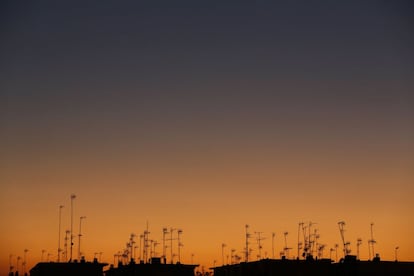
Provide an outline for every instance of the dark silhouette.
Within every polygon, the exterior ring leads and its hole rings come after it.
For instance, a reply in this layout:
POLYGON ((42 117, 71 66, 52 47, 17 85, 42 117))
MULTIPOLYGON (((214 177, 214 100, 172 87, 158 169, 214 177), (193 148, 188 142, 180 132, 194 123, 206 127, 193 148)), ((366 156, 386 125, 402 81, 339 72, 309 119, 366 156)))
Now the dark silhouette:
POLYGON ((379 261, 379 259, 371 261, 363 261, 357 260, 355 256, 350 255, 338 263, 332 263, 331 259, 310 260, 294 260, 282 259, 278 260, 270 259, 264 259, 259 261, 214 267, 214 276, 290 276, 339 276, 347 276, 351 275, 362 276, 375 275, 377 276, 414 275, 414 262, 409 262, 379 261))
POLYGON ((107 276, 120 276, 124 275, 133 276, 144 276, 148 275, 155 276, 194 276, 194 269, 199 265, 193 265, 177 263, 175 264, 169 264, 161 263, 161 258, 151 258, 149 263, 141 263, 137 264, 132 261, 126 265, 119 264, 117 268, 112 267, 104 273, 107 276))
POLYGON ((103 276, 103 267, 107 265, 106 263, 90 262, 85 262, 55 263, 51 262, 47 263, 43 262, 38 264, 30 270, 30 276, 57 276, 55 275, 64 276, 103 276))

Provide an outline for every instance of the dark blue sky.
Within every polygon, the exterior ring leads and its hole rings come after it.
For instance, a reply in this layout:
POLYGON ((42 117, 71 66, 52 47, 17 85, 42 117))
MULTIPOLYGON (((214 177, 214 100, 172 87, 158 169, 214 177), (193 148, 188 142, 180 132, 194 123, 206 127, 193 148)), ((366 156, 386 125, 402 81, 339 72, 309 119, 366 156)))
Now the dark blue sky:
MULTIPOLYGON (((1 29, 3 39, 1 45, 1 79, 3 124, 11 130, 21 124, 38 125, 39 131, 46 130, 58 120, 80 125, 86 120, 91 124, 99 124, 108 120, 122 121, 125 126, 145 117, 156 125, 188 120, 189 128, 200 124, 234 124, 246 117, 267 127, 274 120, 284 121, 283 125, 295 124, 308 125, 308 120, 321 125, 332 116, 347 117, 351 123, 367 116, 375 124, 379 120, 392 125, 408 124, 412 118, 414 61, 411 11, 413 7, 408 1, 348 1, 339 3, 330 1, 295 1, 250 3, 203 1, 137 3, 128 1, 116 5, 110 1, 84 3, 80 0, 63 3, 24 3, 8 1, 2 4, 1 29)), ((72 131, 83 131, 81 126, 72 131)))
POLYGON ((389 79, 401 81, 410 79, 413 67, 412 34, 411 5, 404 3, 387 3, 381 1, 365 3, 354 1, 339 4, 321 0, 311 4, 294 1, 287 4, 277 4, 268 2, 260 4, 215 3, 210 1, 187 1, 186 3, 148 4, 126 3, 114 6, 106 2, 89 4, 69 2, 65 4, 19 4, 8 1, 2 15, 2 30, 5 43, 2 43, 2 59, 8 78, 12 82, 17 76, 40 82, 47 76, 49 85, 80 86, 85 82, 91 85, 125 85, 132 88, 135 84, 160 85, 159 79, 166 84, 175 85, 204 82, 213 83, 247 79, 258 82, 273 82, 283 80, 305 81, 309 80, 370 81, 389 79))

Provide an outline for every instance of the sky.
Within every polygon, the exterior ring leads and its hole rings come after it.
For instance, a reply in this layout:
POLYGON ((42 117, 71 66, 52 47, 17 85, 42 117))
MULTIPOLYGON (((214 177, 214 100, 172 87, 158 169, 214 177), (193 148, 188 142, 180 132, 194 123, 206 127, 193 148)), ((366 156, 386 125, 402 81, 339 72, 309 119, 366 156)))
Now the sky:
MULTIPOLYGON (((80 216, 87 216, 82 222, 82 251, 88 261, 98 252, 102 252, 101 260, 112 264, 114 254, 123 249, 131 233, 141 234, 148 224, 152 239, 162 242, 162 227, 183 229, 181 261, 198 263, 206 268, 222 264, 222 243, 227 256, 233 248, 238 255, 243 256, 245 225, 249 225, 253 260, 258 255, 256 232, 264 232, 262 257, 277 257, 284 246, 283 233, 287 231, 291 257, 296 257, 298 222, 314 222, 327 256, 336 243, 342 244, 337 222, 346 221, 345 237, 351 244, 352 253, 356 255, 356 240, 361 237, 360 258, 367 259, 370 224, 374 223, 375 250, 384 260, 395 260, 395 246, 399 246, 397 259, 414 261, 413 216, 414 164, 414 69, 413 4, 408 1, 271 1, 124 1, 89 1, 41 2, 2 1, 0 12, 0 188, 0 275, 8 274, 10 253, 14 267, 26 248, 27 271, 42 259, 57 260, 59 205, 63 205, 61 242, 63 247, 64 231, 70 228, 71 194, 76 194, 73 204, 74 234, 77 238, 80 216), (272 232, 275 246, 272 251, 272 232)), ((75 238, 73 251, 76 258, 78 242, 75 238)))

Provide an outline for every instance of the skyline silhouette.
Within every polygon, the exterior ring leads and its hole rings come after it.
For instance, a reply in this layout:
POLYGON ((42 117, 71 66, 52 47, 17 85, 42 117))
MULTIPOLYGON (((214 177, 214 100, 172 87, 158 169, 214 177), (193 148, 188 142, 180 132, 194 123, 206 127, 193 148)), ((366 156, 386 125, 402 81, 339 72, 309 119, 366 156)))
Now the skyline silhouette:
MULTIPOLYGON (((19 271, 23 276, 38 262, 74 263, 83 262, 103 262, 117 268, 120 264, 127 265, 132 261, 136 263, 148 263, 152 260, 160 259, 160 263, 167 264, 185 263, 199 266, 197 272, 208 271, 210 267, 215 267, 239 264, 245 262, 255 262, 268 259, 283 260, 331 259, 333 263, 340 263, 346 256, 351 255, 355 256, 356 260, 369 261, 381 258, 383 248, 380 241, 374 238, 374 222, 369 224, 364 234, 358 233, 359 238, 353 241, 349 237, 347 229, 349 225, 343 221, 338 221, 338 234, 335 243, 326 244, 325 231, 319 228, 320 223, 314 221, 298 222, 297 232, 274 232, 256 231, 248 224, 244 225, 244 234, 239 231, 239 240, 237 244, 239 248, 233 244, 221 243, 221 264, 218 262, 220 255, 217 249, 215 258, 208 267, 201 265, 194 261, 195 254, 188 255, 189 250, 183 259, 181 252, 184 247, 182 235, 184 231, 177 227, 164 227, 160 229, 149 229, 150 221, 146 221, 146 230, 138 231, 130 229, 129 239, 124 239, 125 243, 120 244, 117 251, 104 253, 113 257, 113 262, 103 261, 103 251, 92 253, 89 249, 87 254, 80 250, 81 225, 86 216, 79 216, 78 225, 72 226, 74 202, 78 195, 72 193, 69 198, 70 206, 70 213, 66 224, 80 231, 61 230, 61 215, 64 205, 58 205, 59 218, 57 223, 59 227, 56 235, 59 239, 55 249, 42 249, 40 260, 38 255, 30 249, 25 248, 22 255, 9 254, 9 271, 19 271), (78 251, 78 258, 72 257, 71 251, 78 251), (29 264, 27 253, 33 261, 29 264), (381 249, 373 249, 379 244, 381 249), (78 243, 75 242, 75 237, 79 237, 78 243)), ((394 258, 385 261, 408 261, 398 257, 399 245, 393 248, 394 258)), ((209 241, 215 242, 218 249, 220 241, 209 241)), ((105 248, 105 244, 101 243, 99 248, 105 248)), ((387 233, 392 236, 397 233, 387 233)), ((105 260, 111 259, 107 255, 105 260)))

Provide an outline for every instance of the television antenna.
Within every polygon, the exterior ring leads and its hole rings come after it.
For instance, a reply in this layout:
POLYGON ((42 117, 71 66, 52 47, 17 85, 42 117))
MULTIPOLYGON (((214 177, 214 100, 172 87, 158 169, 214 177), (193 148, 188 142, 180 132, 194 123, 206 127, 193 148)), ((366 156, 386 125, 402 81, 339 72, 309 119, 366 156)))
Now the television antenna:
POLYGON ((261 234, 264 232, 255 232, 255 233, 257 236, 258 249, 258 256, 257 256, 260 261, 261 259, 261 251, 263 247, 261 243, 261 241, 265 239, 266 238, 261 237, 261 234))
POLYGON ((285 246, 283 250, 284 254, 285 257, 288 258, 289 258, 289 250, 292 249, 288 247, 287 244, 287 237, 289 233, 286 231, 285 233, 284 231, 284 236, 285 246))
POLYGON ((374 223, 371 223, 370 226, 371 238, 368 242, 370 247, 369 250, 370 251, 369 255, 371 256, 371 250, 372 252, 372 258, 376 257, 375 256, 374 244, 376 243, 376 240, 374 240, 373 233, 373 229, 374 223))
POLYGON ((344 237, 345 231, 345 222, 343 221, 339 221, 338 224, 342 241, 343 243, 343 249, 344 257, 345 257, 350 253, 350 249, 349 248, 350 242, 345 242, 345 235, 344 237))
POLYGON ((360 249, 359 249, 362 244, 362 239, 360 238, 357 239, 357 245, 356 243, 357 247, 357 258, 359 261, 360 257, 359 255, 360 253, 360 249))

